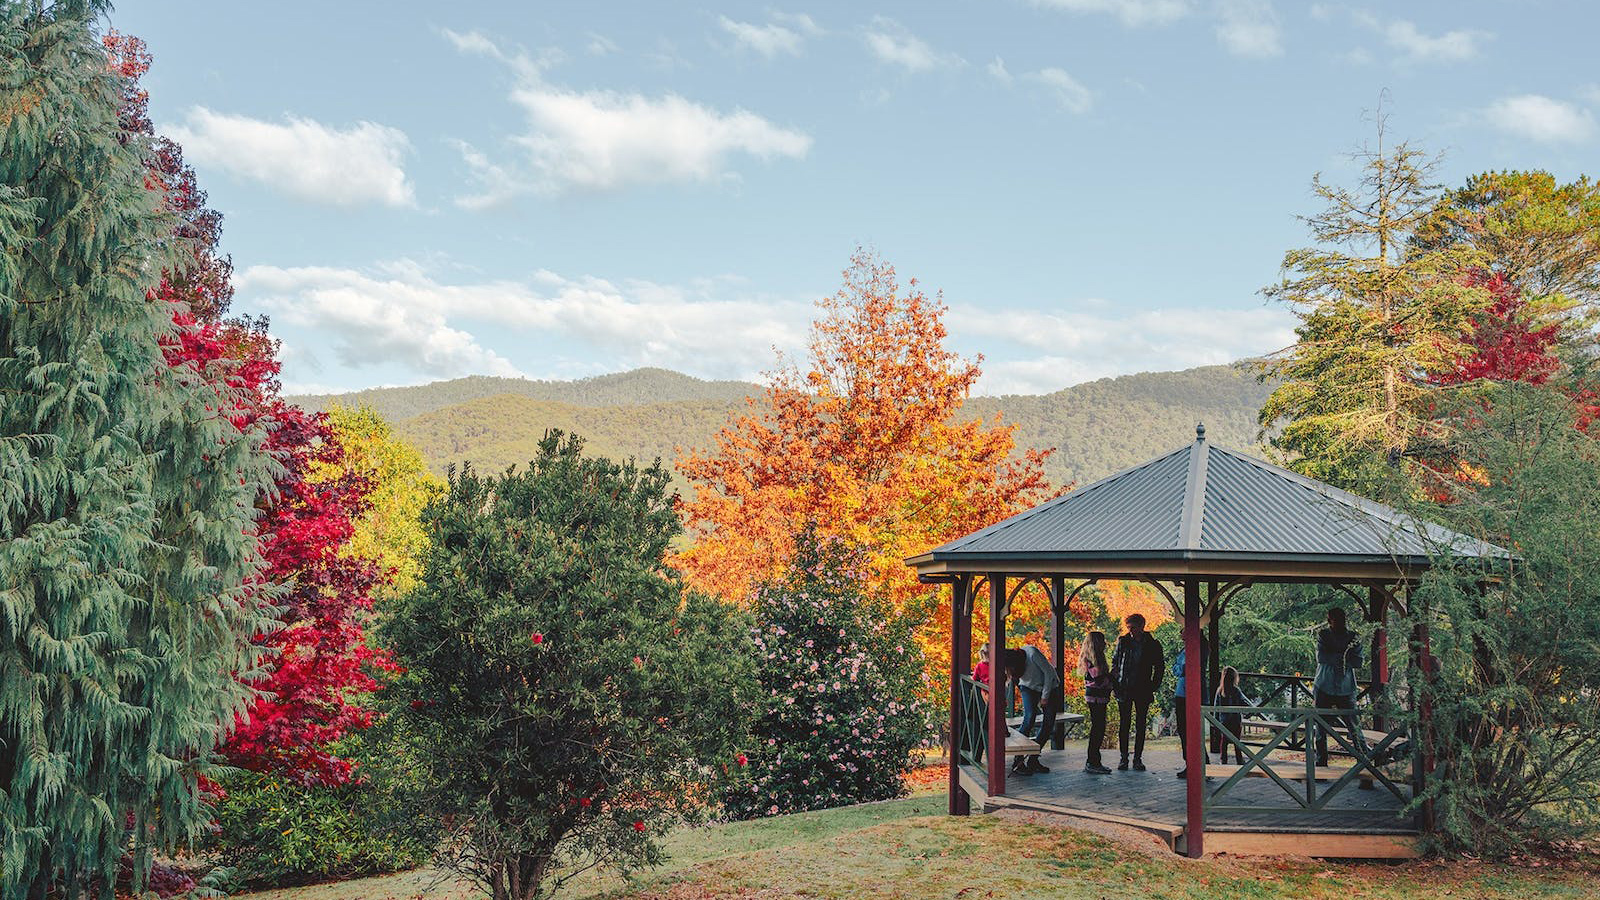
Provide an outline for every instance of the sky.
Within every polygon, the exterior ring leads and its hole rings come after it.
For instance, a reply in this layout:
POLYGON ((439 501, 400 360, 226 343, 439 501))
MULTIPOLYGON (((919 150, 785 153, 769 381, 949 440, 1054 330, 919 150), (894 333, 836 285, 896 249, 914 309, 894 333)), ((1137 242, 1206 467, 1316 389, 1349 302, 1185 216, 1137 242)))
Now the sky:
POLYGON ((946 302, 950 347, 984 362, 979 394, 1042 393, 1101 377, 1219 363, 1273 352, 1293 342, 1293 313, 1260 297, 1288 249, 1308 243, 1301 217, 1318 211, 1311 177, 1353 185, 1352 151, 1374 144, 1380 108, 1388 136, 1442 156, 1437 180, 1448 187, 1488 169, 1545 169, 1566 182, 1585 172, 1600 142, 1600 71, 1591 60, 1600 7, 1585 0, 1294 2, 1287 0, 995 0, 988 2, 741 3, 293 0, 122 0, 108 24, 146 40, 155 62, 145 81, 157 130, 177 140, 224 220, 223 248, 236 265, 234 312, 270 316, 290 394, 415 384, 475 374, 566 380, 654 365, 706 378, 754 379, 804 350, 815 301, 835 292, 856 248, 867 248, 946 302))

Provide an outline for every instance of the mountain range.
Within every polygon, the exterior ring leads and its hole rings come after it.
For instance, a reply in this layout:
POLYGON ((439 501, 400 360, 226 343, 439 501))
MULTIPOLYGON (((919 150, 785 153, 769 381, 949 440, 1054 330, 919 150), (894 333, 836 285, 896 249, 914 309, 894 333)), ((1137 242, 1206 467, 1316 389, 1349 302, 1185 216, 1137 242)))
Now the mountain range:
MULTIPOLYGON (((411 387, 377 388, 350 393, 294 396, 287 399, 313 411, 335 405, 368 405, 392 423, 397 435, 416 445, 437 472, 466 461, 484 472, 526 462, 545 430, 555 427, 584 436, 589 452, 620 458, 677 460, 681 448, 708 448, 717 429, 748 408, 746 398, 762 396, 762 386, 742 381, 708 381, 664 369, 647 368, 571 381, 549 381, 476 376, 411 387)), ((1205 423, 1209 439, 1225 446, 1259 454, 1257 414, 1272 385, 1260 383, 1248 363, 1100 379, 1043 395, 1012 395, 970 398, 962 413, 1015 424, 1018 447, 1055 448, 1046 461, 1046 474, 1055 484, 1084 484, 1192 441, 1196 424, 1205 423)))

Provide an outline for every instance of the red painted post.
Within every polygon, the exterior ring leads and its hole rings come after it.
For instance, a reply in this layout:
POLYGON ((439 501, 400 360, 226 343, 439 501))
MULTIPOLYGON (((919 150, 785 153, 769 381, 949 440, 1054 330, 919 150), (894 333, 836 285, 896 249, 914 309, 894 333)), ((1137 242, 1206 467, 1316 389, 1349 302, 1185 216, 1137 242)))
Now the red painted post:
POLYGON ((962 708, 962 678, 970 672, 971 640, 971 613, 968 605, 972 582, 971 576, 962 575, 951 584, 951 687, 949 741, 948 810, 950 815, 968 815, 970 811, 970 799, 960 784, 961 749, 964 738, 965 712, 962 708))
POLYGON ((1010 688, 1004 663, 1005 637, 1005 624, 1004 607, 1006 580, 1004 574, 990 573, 988 577, 990 589, 990 672, 991 688, 989 700, 988 745, 988 792, 990 796, 1003 796, 1006 791, 1006 768, 1009 761, 1005 752, 1008 729, 1006 718, 1010 688))
POLYGON ((1186 751, 1185 766, 1187 770, 1186 789, 1187 826, 1185 836, 1187 856, 1198 859, 1203 853, 1204 827, 1203 793, 1205 766, 1205 749, 1202 744, 1203 726, 1201 715, 1202 697, 1202 675, 1205 663, 1201 641, 1201 603, 1199 582, 1192 578, 1184 582, 1184 615, 1183 636, 1185 652, 1185 681, 1186 751))
MULTIPOLYGON (((1050 582, 1052 616, 1050 624, 1050 637, 1051 655, 1058 679, 1065 685, 1066 664, 1064 627, 1066 611, 1065 600, 1065 580, 1061 577, 1053 577, 1050 582)), ((1056 735, 1049 735, 1053 747, 1057 750, 1063 749, 1064 743, 1057 740, 1056 735)), ((1058 735, 1065 732, 1057 731, 1058 735)))
MULTIPOLYGON (((1419 699, 1419 738, 1418 742, 1421 774, 1419 785, 1426 788, 1435 768, 1435 756, 1433 742, 1433 707, 1432 696, 1434 691, 1435 663, 1431 655, 1431 644, 1428 628, 1422 621, 1414 624, 1413 639, 1418 650, 1417 656, 1422 676, 1422 684, 1419 699)), ((1428 832, 1433 831, 1435 824, 1434 805, 1432 799, 1425 799, 1422 806, 1423 829, 1428 832)))
POLYGON ((1388 596, 1377 587, 1369 588, 1369 621, 1375 624, 1371 652, 1371 682, 1369 693, 1374 710, 1374 729, 1387 732, 1389 728, 1388 717, 1382 714, 1382 705, 1387 699, 1390 679, 1387 640, 1387 630, 1388 596))

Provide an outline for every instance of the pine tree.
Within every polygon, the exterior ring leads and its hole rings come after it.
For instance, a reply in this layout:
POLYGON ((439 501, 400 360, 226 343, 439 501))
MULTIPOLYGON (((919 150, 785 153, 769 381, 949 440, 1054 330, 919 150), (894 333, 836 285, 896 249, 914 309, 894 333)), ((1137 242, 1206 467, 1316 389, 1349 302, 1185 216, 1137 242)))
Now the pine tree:
POLYGON ((198 786, 213 763, 212 750, 249 694, 237 678, 255 666, 248 637, 270 623, 260 613, 269 596, 259 585, 255 501, 272 479, 259 428, 241 430, 227 415, 240 398, 214 373, 166 366, 162 344, 177 339, 171 308, 150 291, 162 271, 179 268, 187 250, 160 185, 149 180, 150 141, 118 122, 126 87, 91 28, 102 3, 0 3, 0 498, 0 814, 0 898, 111 896, 115 869, 131 848, 140 873, 153 850, 189 839, 205 818, 198 786))
POLYGON ((1358 487, 1384 472, 1384 464, 1399 462, 1428 420, 1427 375, 1454 364, 1462 335, 1469 333, 1473 313, 1487 301, 1483 291, 1467 284, 1464 277, 1479 257, 1473 249, 1456 243, 1407 253, 1409 239, 1434 211, 1439 191, 1429 182, 1435 164, 1405 142, 1386 150, 1380 121, 1377 147, 1355 155, 1364 164, 1360 188, 1351 191, 1313 179, 1313 191, 1327 204, 1323 212, 1304 218, 1318 246, 1288 251, 1283 260, 1284 280, 1263 290, 1267 297, 1290 304, 1300 319, 1296 344, 1265 364, 1265 376, 1281 381, 1262 407, 1259 422, 1266 428, 1283 425, 1271 442, 1305 473, 1350 489, 1358 487))

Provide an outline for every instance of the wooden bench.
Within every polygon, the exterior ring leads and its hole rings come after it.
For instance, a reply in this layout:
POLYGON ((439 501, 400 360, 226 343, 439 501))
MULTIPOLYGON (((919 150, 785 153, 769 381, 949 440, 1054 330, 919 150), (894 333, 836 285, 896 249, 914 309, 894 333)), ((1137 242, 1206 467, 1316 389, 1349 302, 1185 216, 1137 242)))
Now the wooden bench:
MULTIPOLYGON (((1051 737, 1051 745, 1058 750, 1062 748, 1067 737, 1085 720, 1085 716, 1080 714, 1063 712, 1058 715, 1055 722, 1054 733, 1051 737)), ((1022 722, 1022 716, 1012 716, 1007 719, 1007 725, 1014 730, 1019 727, 1022 722)))
MULTIPOLYGON (((1260 746, 1264 742, 1250 740, 1244 732, 1255 730, 1266 731, 1275 735, 1292 726, 1288 723, 1275 720, 1255 718, 1242 719, 1239 738, 1243 744, 1260 746)), ((1369 746, 1376 745, 1388 737, 1388 732, 1367 729, 1362 729, 1363 738, 1369 746)), ((1343 754, 1343 749, 1336 740, 1329 740, 1329 752, 1343 754)), ((1348 738, 1349 733, 1348 729, 1340 728, 1340 733, 1348 738)), ((1299 748, 1297 742, 1294 747, 1299 748)))

